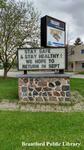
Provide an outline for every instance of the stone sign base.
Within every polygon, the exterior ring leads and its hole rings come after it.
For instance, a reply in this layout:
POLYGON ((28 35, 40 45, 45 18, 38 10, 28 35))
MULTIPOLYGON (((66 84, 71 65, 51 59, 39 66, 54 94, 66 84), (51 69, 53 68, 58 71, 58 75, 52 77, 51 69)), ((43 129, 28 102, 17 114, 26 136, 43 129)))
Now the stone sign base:
POLYGON ((44 102, 52 103, 56 103, 60 101, 69 101, 70 99, 70 79, 68 75, 62 74, 46 73, 39 73, 37 74, 33 73, 35 74, 21 75, 20 75, 18 80, 19 96, 19 100, 25 100, 27 101, 37 103, 35 102, 41 103, 39 102, 46 103, 44 102))

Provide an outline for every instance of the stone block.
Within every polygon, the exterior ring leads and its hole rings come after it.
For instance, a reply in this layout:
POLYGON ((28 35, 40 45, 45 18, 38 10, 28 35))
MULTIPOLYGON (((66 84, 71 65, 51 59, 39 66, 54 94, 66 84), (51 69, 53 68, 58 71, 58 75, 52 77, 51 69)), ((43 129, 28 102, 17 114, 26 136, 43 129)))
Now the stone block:
POLYGON ((67 83, 68 84, 70 84, 70 80, 68 78, 67 83))
POLYGON ((24 84, 22 79, 19 79, 18 84, 20 86, 22 86, 24 84))
POLYGON ((34 83, 32 78, 30 78, 29 83, 29 87, 34 87, 34 83))
POLYGON ((42 92, 42 96, 45 97, 43 96, 48 96, 47 92, 42 92))
POLYGON ((39 81, 38 82, 38 86, 42 87, 47 86, 47 81, 41 81, 43 80, 39 81))
POLYGON ((35 89, 33 87, 28 87, 30 88, 27 90, 32 91, 35 89))
POLYGON ((29 95, 28 100, 30 101, 34 101, 34 97, 30 97, 29 95))
POLYGON ((42 100, 44 99, 40 96, 38 97, 37 97, 34 99, 38 102, 44 101, 42 100))
POLYGON ((53 92, 54 96, 60 96, 60 93, 56 91, 53 92))
POLYGON ((68 92, 66 92, 66 97, 70 97, 70 91, 68 92))
POLYGON ((22 97, 26 97, 27 99, 27 92, 22 92, 22 97))
POLYGON ((35 87, 36 91, 40 92, 42 88, 43 87, 36 87, 36 89, 35 87))
POLYGON ((45 91, 49 91, 53 90, 49 87, 46 87, 42 89, 45 91))
POLYGON ((44 95, 43 100, 44 102, 49 101, 49 98, 45 96, 44 95))
POLYGON ((35 89, 33 92, 33 96, 38 96, 39 94, 35 89))
POLYGON ((33 94, 34 93, 30 92, 29 91, 28 96, 33 96, 33 94))
POLYGON ((66 85, 67 84, 67 80, 64 78, 60 80, 60 81, 62 85, 66 85))
POLYGON ((27 87, 22 86, 24 87, 22 87, 22 92, 27 92, 27 87))
POLYGON ((54 89, 57 91, 61 91, 61 86, 58 86, 54 89))
POLYGON ((52 82, 50 82, 49 85, 50 88, 54 88, 55 86, 56 85, 52 82))
POLYGON ((58 98, 57 100, 57 97, 49 97, 49 102, 57 102, 58 98))
POLYGON ((61 92, 61 96, 65 96, 65 92, 61 92))
POLYGON ((62 87, 62 91, 69 91, 70 90, 70 86, 68 85, 63 85, 62 87))
POLYGON ((53 96, 52 90, 51 92, 47 92, 48 94, 48 96, 53 96))
POLYGON ((42 92, 39 92, 39 96, 42 96, 42 92))
POLYGON ((23 78, 24 83, 27 83, 28 82, 28 78, 23 78))
POLYGON ((58 79, 56 82, 55 80, 55 85, 58 86, 62 85, 61 84, 61 83, 58 79))
POLYGON ((24 97, 23 99, 26 103, 28 101, 28 97, 24 97))

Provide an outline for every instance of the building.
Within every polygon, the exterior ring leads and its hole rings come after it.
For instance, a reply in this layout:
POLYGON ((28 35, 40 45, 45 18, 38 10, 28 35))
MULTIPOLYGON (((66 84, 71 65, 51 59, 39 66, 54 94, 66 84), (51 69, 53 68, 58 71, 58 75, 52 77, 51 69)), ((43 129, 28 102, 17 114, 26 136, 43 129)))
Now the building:
POLYGON ((84 71, 84 45, 76 45, 72 46, 69 46, 68 49, 68 69, 69 71, 80 72, 84 71))

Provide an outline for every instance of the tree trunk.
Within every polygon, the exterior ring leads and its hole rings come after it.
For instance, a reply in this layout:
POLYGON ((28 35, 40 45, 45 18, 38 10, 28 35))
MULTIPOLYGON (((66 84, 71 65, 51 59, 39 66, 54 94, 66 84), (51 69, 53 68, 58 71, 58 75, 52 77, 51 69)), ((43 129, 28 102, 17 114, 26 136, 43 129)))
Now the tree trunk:
POLYGON ((8 69, 4 68, 4 78, 7 78, 7 70, 8 69))

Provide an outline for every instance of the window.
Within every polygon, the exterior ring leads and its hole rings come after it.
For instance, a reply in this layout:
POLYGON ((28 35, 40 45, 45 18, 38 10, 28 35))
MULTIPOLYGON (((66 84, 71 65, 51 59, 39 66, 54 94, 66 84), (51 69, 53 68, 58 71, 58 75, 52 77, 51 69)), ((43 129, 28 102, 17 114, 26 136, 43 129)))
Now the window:
POLYGON ((82 68, 84 68, 84 63, 82 63, 82 68))
POLYGON ((81 52, 81 54, 84 54, 84 49, 82 49, 81 52))

